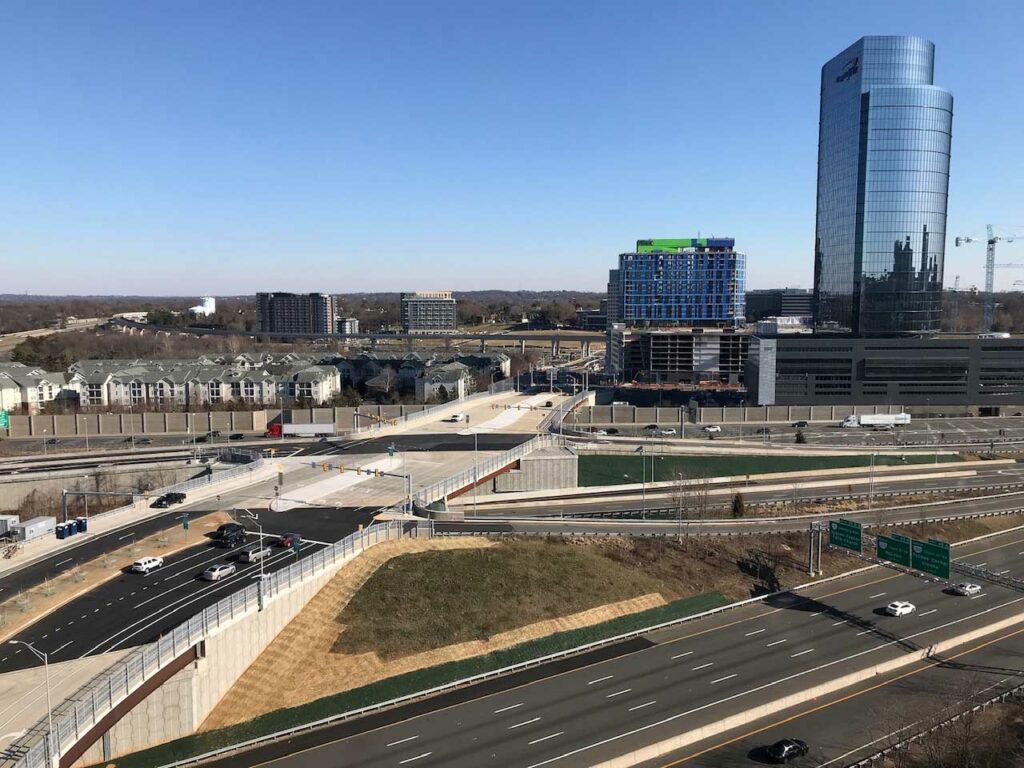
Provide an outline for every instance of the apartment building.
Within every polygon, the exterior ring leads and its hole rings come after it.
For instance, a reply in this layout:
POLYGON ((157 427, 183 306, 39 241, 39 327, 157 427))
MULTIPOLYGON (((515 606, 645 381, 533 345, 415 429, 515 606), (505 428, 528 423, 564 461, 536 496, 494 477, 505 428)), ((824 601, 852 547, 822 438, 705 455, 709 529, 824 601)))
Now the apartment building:
POLYGON ((404 333, 442 333, 455 331, 457 327, 456 301, 451 291, 435 291, 433 292, 420 292, 402 293, 400 297, 401 304, 400 315, 401 328, 404 333))
POLYGON ((299 294, 276 292, 274 293, 257 293, 257 332, 263 333, 307 335, 333 335, 336 331, 336 300, 332 295, 320 293, 299 294))

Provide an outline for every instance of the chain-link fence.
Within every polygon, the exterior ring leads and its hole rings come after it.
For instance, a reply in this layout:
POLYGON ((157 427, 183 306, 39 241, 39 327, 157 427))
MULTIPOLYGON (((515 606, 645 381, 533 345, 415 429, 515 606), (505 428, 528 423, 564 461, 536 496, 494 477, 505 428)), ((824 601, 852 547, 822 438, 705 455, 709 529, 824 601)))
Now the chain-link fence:
MULTIPOLYGON (((8 761, 0 764, 12 768, 49 768, 51 752, 60 756, 76 743, 97 723, 154 675, 225 624, 247 613, 258 610, 260 584, 253 583, 210 606, 157 640, 139 647, 55 707, 53 713, 54 734, 50 736, 45 717, 7 749, 8 761)), ((266 576, 263 582, 263 600, 272 600, 278 594, 343 562, 348 558, 382 542, 408 536, 432 536, 433 526, 430 522, 391 521, 371 526, 266 576)))

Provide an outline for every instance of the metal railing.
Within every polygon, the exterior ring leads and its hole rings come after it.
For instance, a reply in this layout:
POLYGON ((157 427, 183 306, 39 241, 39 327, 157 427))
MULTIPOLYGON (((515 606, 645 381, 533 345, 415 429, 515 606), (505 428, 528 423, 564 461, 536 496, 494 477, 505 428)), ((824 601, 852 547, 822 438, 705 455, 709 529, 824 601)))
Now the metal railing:
MULTIPOLYGON (((50 768, 50 743, 58 756, 63 754, 114 708, 142 686, 149 679, 227 623, 258 609, 260 604, 259 583, 253 583, 208 607, 155 641, 139 647, 95 678, 53 709, 54 736, 50 738, 45 717, 7 748, 6 755, 12 768, 50 768)), ((263 600, 270 600, 283 591, 312 577, 379 543, 408 536, 432 536, 433 524, 428 521, 392 521, 376 524, 267 575, 263 582, 263 600)))
POLYGON ((416 504, 421 507, 425 507, 473 484, 483 478, 506 467, 531 452, 564 443, 557 435, 538 435, 527 442, 489 458, 449 477, 417 490, 416 495, 416 504))

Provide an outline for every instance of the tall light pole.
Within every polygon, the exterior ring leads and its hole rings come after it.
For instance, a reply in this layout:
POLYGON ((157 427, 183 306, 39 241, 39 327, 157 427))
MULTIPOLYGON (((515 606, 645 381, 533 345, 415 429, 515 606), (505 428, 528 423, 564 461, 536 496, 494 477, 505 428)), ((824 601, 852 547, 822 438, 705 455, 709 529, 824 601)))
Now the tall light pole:
MULTIPOLYGON (((264 578, 265 580, 264 560, 265 558, 261 555, 258 560, 259 564, 259 585, 258 589, 259 609, 263 610, 264 578)), ((260 538, 259 545, 259 549, 262 549, 264 542, 262 525, 258 515, 245 508, 239 508, 237 511, 246 513, 244 515, 257 524, 260 538)))
POLYGON ((478 458, 478 431, 476 428, 472 428, 474 439, 474 483, 473 494, 474 516, 475 518, 477 515, 477 488, 479 481, 478 458))
POLYGON ((869 487, 869 504, 868 506, 869 510, 873 508, 874 476, 875 468, 875 460, 878 453, 872 452, 870 464, 869 487))
POLYGON ((47 742, 47 750, 50 766, 57 768, 59 764, 59 744, 55 744, 55 737, 52 718, 52 709, 48 663, 48 654, 37 650, 28 642, 16 640, 9 640, 8 645, 21 645, 27 648, 38 658, 43 661, 44 667, 48 727, 47 742))
POLYGON ((135 448, 135 437, 134 428, 133 407, 130 403, 128 407, 130 416, 129 421, 131 440, 131 446, 134 451, 135 448))
POLYGON ((83 419, 83 423, 85 428, 85 447, 88 452, 89 449, 89 440, 88 419, 84 414, 79 416, 83 419))

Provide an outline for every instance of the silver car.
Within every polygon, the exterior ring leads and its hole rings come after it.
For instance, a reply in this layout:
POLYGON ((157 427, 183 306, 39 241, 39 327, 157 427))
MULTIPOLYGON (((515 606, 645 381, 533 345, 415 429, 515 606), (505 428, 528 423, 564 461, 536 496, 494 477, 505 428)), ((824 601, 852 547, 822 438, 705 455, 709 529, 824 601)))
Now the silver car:
POLYGON ((221 563, 215 564, 209 567, 202 573, 201 578, 207 581, 217 581, 236 573, 236 566, 231 563, 221 563))
POLYGON ((265 546, 256 546, 245 549, 238 556, 239 561, 246 563, 253 563, 268 557, 272 554, 272 548, 265 546))

